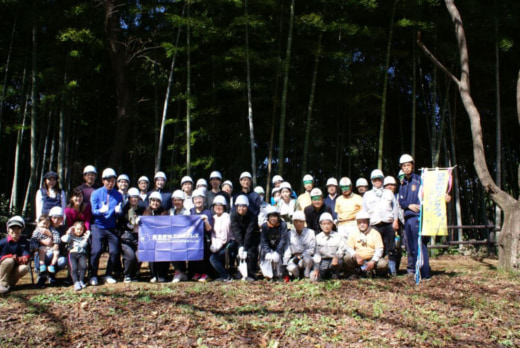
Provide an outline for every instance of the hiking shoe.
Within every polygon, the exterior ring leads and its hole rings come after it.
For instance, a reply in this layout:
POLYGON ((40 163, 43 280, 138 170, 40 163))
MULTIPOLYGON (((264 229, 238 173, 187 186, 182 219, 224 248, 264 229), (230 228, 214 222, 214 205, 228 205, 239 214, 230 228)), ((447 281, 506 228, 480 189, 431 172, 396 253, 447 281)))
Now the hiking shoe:
POLYGON ((44 265, 40 265, 39 268, 39 272, 42 273, 43 273, 47 271, 47 269, 46 265, 42 264, 44 265))
POLYGON ((56 273, 56 269, 54 265, 50 265, 48 268, 48 271, 51 273, 56 273))
POLYGON ((209 276, 207 274, 203 274, 199 277, 198 281, 201 282, 207 282, 209 280, 209 276))
POLYGON ((95 276, 91 278, 90 281, 90 285, 93 286, 97 286, 99 284, 98 280, 99 279, 95 276))
POLYGON ((156 283, 157 282, 157 278, 156 277, 152 277, 150 280, 151 283, 156 283))
POLYGON ((196 281, 200 279, 201 278, 201 274, 197 273, 192 277, 193 282, 194 281, 196 281))
POLYGON ((118 282, 111 276, 106 276, 105 275, 104 280, 107 284, 114 284, 118 282))
POLYGON ((176 283, 178 282, 187 280, 187 275, 183 272, 176 270, 178 271, 175 271, 174 277, 172 281, 172 283, 176 283))
POLYGON ((81 281, 79 282, 82 288, 83 289, 87 287, 87 283, 86 285, 83 281, 81 281))
POLYGON ((132 281, 131 277, 127 276, 125 276, 124 281, 124 283, 131 283, 132 281))
POLYGON ((80 291, 82 288, 81 284, 79 281, 75 283, 74 286, 74 290, 76 291, 80 291))

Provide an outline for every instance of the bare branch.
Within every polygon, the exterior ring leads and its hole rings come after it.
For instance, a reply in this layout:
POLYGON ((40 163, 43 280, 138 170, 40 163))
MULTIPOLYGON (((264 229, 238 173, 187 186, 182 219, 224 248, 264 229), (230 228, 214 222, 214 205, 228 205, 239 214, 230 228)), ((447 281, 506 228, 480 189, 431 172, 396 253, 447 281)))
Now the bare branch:
POLYGON ((445 73, 458 85, 460 85, 460 81, 438 60, 429 50, 424 44, 421 39, 421 33, 422 32, 418 31, 417 36, 417 43, 418 45, 432 62, 440 69, 445 73))

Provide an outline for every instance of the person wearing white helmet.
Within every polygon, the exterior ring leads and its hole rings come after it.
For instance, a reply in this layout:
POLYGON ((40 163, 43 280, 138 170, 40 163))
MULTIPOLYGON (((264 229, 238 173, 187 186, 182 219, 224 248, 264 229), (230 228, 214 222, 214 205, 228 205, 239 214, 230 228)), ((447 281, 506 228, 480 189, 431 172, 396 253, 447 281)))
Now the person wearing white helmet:
POLYGON ((336 200, 338 196, 338 182, 336 178, 331 177, 327 181, 326 185, 327 189, 327 195, 324 199, 324 204, 330 208, 332 212, 332 215, 335 221, 337 219, 337 215, 335 211, 335 208, 336 200))
POLYGON ((279 175, 274 175, 272 179, 273 186, 276 188, 280 187, 281 183, 285 182, 284 181, 283 177, 279 175))
POLYGON ((282 219, 287 223, 288 229, 293 229, 292 221, 292 217, 296 209, 296 199, 291 198, 292 188, 289 182, 284 182, 279 186, 280 192, 280 198, 277 203, 276 207, 277 206, 280 213, 282 219))
POLYGON ((213 228, 211 234, 211 243, 210 247, 211 255, 209 259, 211 264, 218 275, 217 281, 228 282, 232 281, 232 277, 226 268, 226 260, 234 260, 237 254, 238 247, 231 230, 231 223, 230 216, 226 211, 227 202, 224 196, 218 194, 213 201, 213 209, 215 213, 213 217, 213 228))
POLYGON ((222 177, 221 173, 218 171, 213 171, 210 175, 209 181, 210 179, 211 190, 207 191, 206 196, 206 203, 214 215, 213 206, 213 201, 216 196, 220 195, 224 197, 226 201, 225 212, 229 212, 230 203, 231 197, 229 193, 221 189, 222 177))
POLYGON ((399 228, 399 219, 398 221, 399 209, 398 204, 394 194, 389 190, 383 188, 384 175, 381 170, 376 169, 371 172, 372 189, 366 192, 363 198, 363 210, 369 214, 371 226, 381 234, 384 244, 384 256, 388 255, 388 266, 391 276, 397 275, 396 264, 395 237, 395 233, 399 228))
POLYGON ((288 247, 284 254, 284 262, 287 266, 288 275, 294 278, 299 278, 303 269, 304 278, 309 278, 311 270, 313 266, 313 258, 316 245, 315 232, 305 226, 305 213, 298 211, 293 214, 293 220, 294 228, 289 231, 289 236, 288 247))
POLYGON ((356 181, 356 189, 359 195, 362 196, 367 192, 369 188, 368 181, 364 178, 358 178, 356 181))
POLYGON ((127 201, 128 196, 127 192, 130 184, 130 180, 127 174, 122 174, 118 176, 116 186, 117 184, 118 191, 122 194, 123 198, 123 205, 125 205, 127 201))
POLYGON ((185 193, 181 190, 175 190, 172 195, 172 207, 169 211, 169 215, 173 216, 176 215, 190 215, 190 211, 184 207, 185 193))
MULTIPOLYGON (((249 208, 249 201, 246 195, 238 195, 234 200, 235 208, 231 213, 230 217, 231 223, 231 230, 238 247, 238 251, 237 255, 240 260, 247 262, 247 276, 245 279, 248 281, 253 281, 257 280, 255 276, 257 269, 259 238, 259 229, 257 217, 249 208)), ((243 278, 238 272, 237 274, 237 278, 243 278)))
POLYGON ((386 259, 383 257, 384 245, 380 234, 376 230, 371 228, 370 219, 370 214, 363 210, 357 214, 356 218, 358 230, 350 234, 347 243, 347 252, 344 258, 345 264, 345 272, 347 277, 354 278, 361 275, 362 276, 371 277, 374 272, 379 275, 385 275, 388 271, 386 259))
POLYGON ((50 209, 56 206, 60 207, 63 209, 65 209, 67 201, 65 192, 60 187, 58 177, 58 173, 51 171, 46 173, 43 177, 42 184, 41 188, 36 192, 35 199, 35 209, 36 221, 41 214, 49 214, 50 209))
MULTIPOLYGON (((421 185, 421 180, 420 176, 414 173, 414 160, 412 156, 408 154, 404 154, 400 157, 399 164, 405 176, 399 189, 399 206, 403 209, 405 222, 404 227, 406 238, 406 247, 408 258, 407 273, 414 274, 418 255, 419 223, 419 218, 421 206, 421 202, 419 198, 419 193, 421 185)), ((423 257, 423 265, 420 270, 422 280, 431 279, 431 269, 429 263, 429 257, 427 247, 430 237, 422 237, 421 246, 421 253, 423 257)))
POLYGON ((139 190, 133 187, 128 190, 128 200, 123 209, 123 214, 118 220, 119 231, 121 231, 121 248, 123 265, 124 281, 126 284, 137 280, 140 266, 137 257, 138 242, 139 240, 138 235, 139 229, 138 225, 139 217, 143 214, 145 209, 139 205, 139 190))
POLYGON ((357 230, 357 225, 355 219, 357 213, 361 210, 362 204, 362 197, 354 193, 351 180, 347 177, 342 177, 339 183, 341 194, 336 201, 335 212, 337 213, 338 227, 338 233, 346 240, 348 239, 348 235, 353 231, 357 230))
POLYGON ((197 180, 195 189, 197 189, 201 190, 206 194, 208 186, 208 185, 207 181, 203 178, 201 178, 197 180))
MULTIPOLYGON (((252 175, 248 172, 242 172, 239 178, 240 183, 241 187, 241 191, 234 195, 234 202, 238 196, 243 195, 247 196, 249 203, 248 210, 258 216, 262 202, 260 195, 252 190, 252 175)), ((236 203, 234 205, 236 208, 236 203)))
POLYGON ((289 282, 289 278, 286 272, 286 264, 284 264, 282 257, 288 245, 289 236, 286 223, 281 218, 277 208, 272 206, 271 206, 266 210, 267 220, 261 227, 260 246, 260 262, 268 264, 262 267, 262 272, 265 278, 271 278, 270 275, 289 282), (267 273, 265 268, 268 268, 267 273))
POLYGON ((146 176, 140 176, 138 180, 137 181, 137 186, 139 190, 139 204, 142 209, 146 209, 148 205, 148 193, 150 181, 148 177, 146 176))
POLYGON ((149 193, 148 199, 150 196, 151 192, 158 192, 161 194, 162 198, 162 202, 161 204, 164 209, 168 211, 171 207, 171 192, 169 192, 165 187, 165 183, 166 185, 167 178, 165 173, 161 171, 157 171, 154 177, 154 186, 153 190, 149 193))
MULTIPOLYGON (((399 269, 402 256, 402 225, 403 227, 405 222, 404 217, 404 212, 402 208, 397 203, 398 207, 398 211, 399 227, 395 232, 395 236, 396 266, 395 266, 397 273, 399 269)), ((398 193, 397 180, 392 176, 386 176, 383 183, 383 187, 392 191, 397 202, 399 198, 398 193)))
MULTIPOLYGON (((148 198, 149 204, 141 216, 161 216, 168 215, 168 211, 162 206, 162 196, 159 192, 155 191, 151 192, 148 198)), ((149 262, 149 265, 151 277, 150 282, 154 283, 158 282, 163 284, 165 282, 170 264, 169 262, 149 262)))
POLYGON ((314 262, 314 268, 310 278, 315 281, 330 279, 337 279, 342 268, 346 244, 344 240, 337 232, 333 231, 334 224, 332 215, 328 213, 325 213, 320 216, 320 226, 321 232, 316 237, 316 247, 313 260, 314 262))
POLYGON ((273 188, 271 191, 271 205, 276 206, 281 198, 281 191, 279 187, 277 188, 273 188))
POLYGON ((267 220, 267 211, 271 205, 264 200, 265 196, 265 190, 260 186, 256 186, 254 189, 255 192, 260 195, 262 204, 261 202, 260 210, 258 216, 258 222, 260 228, 267 220))
POLYGON ((305 208, 311 205, 311 200, 310 193, 311 191, 314 187, 314 179, 312 175, 308 174, 305 174, 302 180, 303 186, 305 191, 301 194, 298 197, 296 203, 295 210, 305 211, 304 210, 305 208))
POLYGON ((123 198, 120 192, 115 189, 117 174, 112 168, 106 168, 102 174, 103 187, 94 191, 91 196, 91 204, 93 219, 91 226, 91 233, 92 239, 90 263, 92 275, 89 283, 94 286, 99 284, 97 276, 100 258, 103 251, 103 244, 108 242, 109 250, 109 259, 106 269, 105 282, 109 284, 117 283, 112 274, 120 261, 120 240, 117 230, 117 219, 122 215, 123 209, 123 198))
POLYGON ((6 222, 7 232, 7 236, 0 240, 0 293, 7 293, 18 281, 21 278, 30 271, 29 265, 30 257, 30 242, 21 234, 25 227, 25 220, 20 216, 13 216, 6 222))
POLYGON ((304 209, 304 213, 306 217, 306 221, 307 227, 315 231, 319 231, 319 220, 322 214, 327 213, 332 215, 332 210, 328 206, 324 204, 323 194, 320 188, 313 188, 310 193, 311 199, 311 205, 304 209))
POLYGON ((190 211, 190 215, 197 215, 202 218, 204 225, 204 259, 200 261, 189 261, 189 272, 193 281, 205 282, 210 280, 209 274, 213 271, 209 261, 210 253, 211 234, 213 223, 213 217, 209 209, 206 208, 204 203, 205 199, 205 190, 198 188, 193 191, 192 197, 194 206, 190 211))
POLYGON ((93 191, 100 187, 96 182, 97 172, 96 168, 92 165, 86 165, 83 170, 83 183, 76 187, 82 190, 85 202, 90 202, 90 197, 93 191))
POLYGON ((185 195, 184 204, 185 209, 189 210, 194 207, 193 206, 192 196, 193 190, 193 183, 194 185, 192 178, 189 176, 184 176, 181 180, 181 188, 185 195))

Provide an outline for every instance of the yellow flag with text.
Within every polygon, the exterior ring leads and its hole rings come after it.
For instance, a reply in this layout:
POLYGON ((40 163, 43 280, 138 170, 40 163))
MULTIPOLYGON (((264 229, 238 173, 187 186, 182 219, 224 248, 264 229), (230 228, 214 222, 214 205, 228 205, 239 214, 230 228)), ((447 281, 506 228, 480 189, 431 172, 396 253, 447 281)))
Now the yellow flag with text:
POLYGON ((445 195, 447 191, 449 181, 451 174, 451 170, 447 169, 423 169, 423 189, 422 236, 448 236, 446 206, 445 195))

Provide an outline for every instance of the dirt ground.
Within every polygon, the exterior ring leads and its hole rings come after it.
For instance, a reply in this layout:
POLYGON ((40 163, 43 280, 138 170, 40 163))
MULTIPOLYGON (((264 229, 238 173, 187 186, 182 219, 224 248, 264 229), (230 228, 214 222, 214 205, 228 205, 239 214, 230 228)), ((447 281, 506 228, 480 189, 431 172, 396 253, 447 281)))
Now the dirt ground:
POLYGON ((69 286, 48 287, 44 289, 34 289, 28 276, 13 290, 0 298, 0 346, 19 347, 37 346, 95 347, 99 346, 120 347, 247 347, 334 347, 338 346, 361 347, 473 347, 485 345, 496 347, 520 347, 520 277, 496 271, 497 261, 492 259, 477 260, 460 256, 444 256, 431 260, 434 277, 429 281, 416 285, 412 278, 405 275, 390 279, 339 280, 316 283, 297 281, 286 283, 262 281, 251 283, 237 281, 230 283, 200 283, 192 282, 153 284, 144 281, 130 284, 101 285, 76 292, 69 286))

